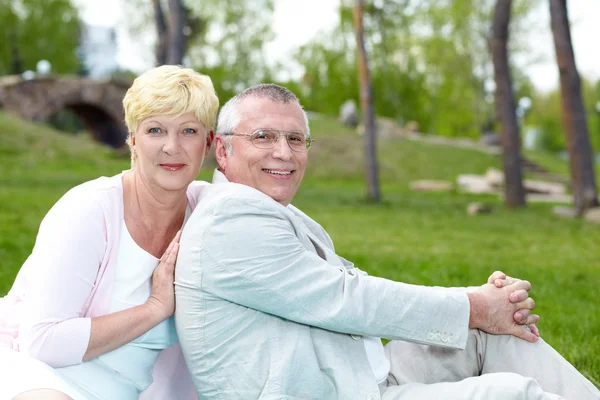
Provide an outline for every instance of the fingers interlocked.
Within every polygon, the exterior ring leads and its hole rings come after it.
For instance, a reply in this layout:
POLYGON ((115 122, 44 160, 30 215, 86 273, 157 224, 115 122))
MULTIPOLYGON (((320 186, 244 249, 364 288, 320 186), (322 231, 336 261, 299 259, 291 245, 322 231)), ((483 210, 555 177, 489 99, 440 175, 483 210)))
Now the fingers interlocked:
POLYGON ((535 324, 539 322, 540 318, 538 314, 531 314, 531 310, 535 309, 535 301, 528 295, 531 288, 530 282, 521 280, 514 280, 516 281, 508 286, 512 291, 509 295, 509 301, 514 304, 517 310, 513 316, 514 321, 519 325, 524 326, 528 326, 530 329, 523 334, 527 337, 522 337, 531 341, 529 336, 532 335, 539 337, 539 332, 535 324))

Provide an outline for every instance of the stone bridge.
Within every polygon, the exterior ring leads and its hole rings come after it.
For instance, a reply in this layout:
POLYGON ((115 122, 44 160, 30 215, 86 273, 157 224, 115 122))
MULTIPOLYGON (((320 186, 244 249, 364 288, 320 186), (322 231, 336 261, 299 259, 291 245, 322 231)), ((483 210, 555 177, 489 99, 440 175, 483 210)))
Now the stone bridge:
POLYGON ((99 81, 73 76, 48 76, 24 81, 20 76, 6 76, 0 78, 0 107, 7 111, 15 113, 25 119, 38 122, 45 121, 62 109, 71 110, 80 120, 95 140, 116 148, 123 146, 127 135, 122 106, 122 100, 130 84, 113 80, 99 81))

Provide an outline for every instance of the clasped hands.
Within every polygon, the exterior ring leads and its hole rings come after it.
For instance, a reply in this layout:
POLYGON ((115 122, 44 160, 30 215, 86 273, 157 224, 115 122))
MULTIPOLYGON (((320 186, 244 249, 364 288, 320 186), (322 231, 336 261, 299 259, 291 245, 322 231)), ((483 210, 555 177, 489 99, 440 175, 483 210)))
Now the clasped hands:
POLYGON ((492 334, 510 334, 531 342, 537 341, 539 337, 539 331, 536 324, 541 318, 537 315, 531 313, 535 305, 534 300, 528 295, 532 285, 527 281, 510 277, 500 271, 496 271, 488 278, 488 282, 475 290, 468 293, 471 309, 469 324, 469 328, 476 328, 492 334))

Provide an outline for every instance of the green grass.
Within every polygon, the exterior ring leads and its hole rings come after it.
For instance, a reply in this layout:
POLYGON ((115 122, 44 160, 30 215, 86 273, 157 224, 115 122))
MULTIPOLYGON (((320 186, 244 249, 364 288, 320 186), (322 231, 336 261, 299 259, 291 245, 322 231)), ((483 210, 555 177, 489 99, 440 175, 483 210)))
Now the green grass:
MULTIPOLYGON (((524 154, 528 159, 539 164, 543 166, 550 172, 559 174, 563 175, 568 178, 569 174, 569 168, 568 161, 562 159, 551 153, 538 151, 528 151, 524 154)), ((595 174, 598 179, 600 176, 600 164, 596 163, 595 166, 595 174)))
MULTIPOLYGON (((384 203, 376 205, 366 202, 363 175, 362 141, 353 131, 341 128, 334 120, 322 119, 313 123, 313 135, 316 140, 304 183, 294 203, 322 224, 333 238, 338 252, 372 274, 411 283, 447 286, 481 285, 492 271, 499 270, 531 281, 538 312, 543 317, 539 325, 542 336, 582 372, 596 383, 600 382, 600 321, 598 287, 600 287, 599 242, 600 227, 577 220, 563 220, 551 215, 551 205, 530 205, 526 209, 515 211, 505 209, 497 198, 490 196, 470 196, 459 193, 415 193, 408 190, 409 181, 417 179, 441 179, 454 180, 459 173, 483 173, 489 167, 500 167, 501 158, 477 152, 397 139, 378 142, 384 203), (473 201, 486 201, 494 206, 493 214, 474 217, 466 215, 466 205, 473 201)), ((129 167, 128 159, 92 143, 85 137, 75 137, 58 133, 48 128, 23 122, 0 112, 0 278, 0 295, 7 292, 19 268, 32 248, 38 226, 45 213, 60 196, 74 185, 101 175, 111 175, 129 167)), ((544 154, 534 159, 554 172, 567 173, 566 162, 544 154)), ((209 179, 214 161, 209 159, 199 178, 209 179)))

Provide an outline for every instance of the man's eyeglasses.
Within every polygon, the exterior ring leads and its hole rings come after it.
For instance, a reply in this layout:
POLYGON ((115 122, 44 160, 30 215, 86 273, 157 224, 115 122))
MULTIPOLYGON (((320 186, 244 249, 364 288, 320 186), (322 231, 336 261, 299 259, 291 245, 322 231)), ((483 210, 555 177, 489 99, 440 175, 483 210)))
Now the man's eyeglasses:
POLYGON ((311 147, 313 140, 310 136, 300 132, 269 129, 260 129, 248 134, 229 132, 219 134, 223 136, 242 136, 247 137, 254 146, 260 149, 272 149, 279 140, 280 136, 285 136, 287 142, 291 150, 297 152, 307 152, 311 147))

